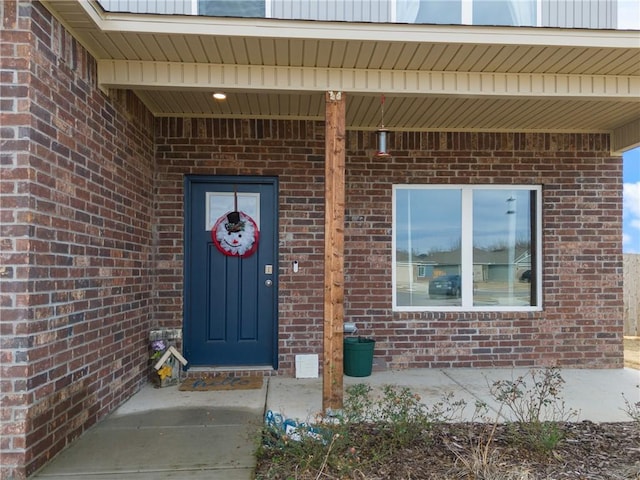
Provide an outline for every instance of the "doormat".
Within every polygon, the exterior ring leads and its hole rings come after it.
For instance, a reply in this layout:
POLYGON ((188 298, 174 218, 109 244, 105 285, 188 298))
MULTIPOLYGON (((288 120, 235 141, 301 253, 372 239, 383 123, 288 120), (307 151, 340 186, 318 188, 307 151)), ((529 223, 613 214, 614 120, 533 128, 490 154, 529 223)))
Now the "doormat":
POLYGON ((179 391, 205 391, 228 390, 237 390, 260 389, 263 385, 263 377, 257 376, 244 376, 222 375, 214 375, 212 376, 203 376, 195 378, 188 378, 179 387, 179 391))

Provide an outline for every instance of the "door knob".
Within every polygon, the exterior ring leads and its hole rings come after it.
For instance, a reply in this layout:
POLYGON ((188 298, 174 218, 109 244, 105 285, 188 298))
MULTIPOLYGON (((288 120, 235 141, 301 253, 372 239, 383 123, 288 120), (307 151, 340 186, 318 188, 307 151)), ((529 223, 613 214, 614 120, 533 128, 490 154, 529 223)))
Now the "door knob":
POLYGON ((270 279, 266 279, 268 280, 265 280, 265 284, 267 287, 271 287, 273 283, 274 282, 270 279))

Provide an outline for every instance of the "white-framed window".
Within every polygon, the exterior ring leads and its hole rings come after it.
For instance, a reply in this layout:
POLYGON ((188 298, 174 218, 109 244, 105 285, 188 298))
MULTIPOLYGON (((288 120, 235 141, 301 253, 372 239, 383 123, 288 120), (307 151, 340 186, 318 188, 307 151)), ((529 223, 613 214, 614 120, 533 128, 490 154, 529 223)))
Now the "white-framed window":
POLYGON ((393 309, 399 311, 536 311, 542 309, 541 268, 541 218, 542 190, 540 186, 518 185, 501 186, 493 185, 393 185, 393 238, 392 245, 393 309))
POLYGON ((541 10, 541 0, 392 0, 392 21, 402 23, 437 24, 460 25, 458 24, 475 25, 530 26, 540 26, 541 10))
POLYGON ((270 5, 270 0, 237 0, 233 1, 223 0, 198 0, 198 14, 208 16, 231 17, 252 18, 250 17, 265 18, 269 18, 268 14, 270 5))

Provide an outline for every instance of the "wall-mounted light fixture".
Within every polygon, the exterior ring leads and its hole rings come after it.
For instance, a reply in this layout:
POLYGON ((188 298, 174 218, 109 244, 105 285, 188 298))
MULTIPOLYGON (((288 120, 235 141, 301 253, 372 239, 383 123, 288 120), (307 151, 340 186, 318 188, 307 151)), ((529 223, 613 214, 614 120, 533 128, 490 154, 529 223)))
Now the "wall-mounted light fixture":
POLYGON ((385 129, 384 124, 384 106, 385 98, 383 94, 381 97, 381 123, 380 128, 376 131, 377 143, 377 150, 376 157, 386 157, 390 156, 387 150, 387 142, 389 130, 385 129))
POLYGON ((214 99, 219 100, 225 100, 226 98, 226 94, 222 92, 216 92, 212 95, 214 99))

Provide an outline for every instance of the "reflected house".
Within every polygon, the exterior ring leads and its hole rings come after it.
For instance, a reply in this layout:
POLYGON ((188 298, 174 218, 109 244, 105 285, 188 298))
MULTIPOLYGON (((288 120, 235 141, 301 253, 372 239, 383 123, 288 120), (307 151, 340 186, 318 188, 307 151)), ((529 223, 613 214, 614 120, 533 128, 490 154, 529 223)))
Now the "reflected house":
MULTIPOLYGON (((411 277, 413 282, 422 283, 427 282, 431 279, 446 275, 460 274, 460 265, 456 262, 460 257, 460 251, 442 252, 436 254, 420 255, 412 262, 399 260, 397 264, 397 275, 398 283, 408 283, 411 277)), ((505 250, 495 251, 489 251, 474 249, 473 276, 474 282, 506 282, 509 278, 509 269, 508 254, 505 250)), ((519 246, 516 250, 518 256, 514 262, 515 268, 515 274, 514 279, 518 279, 527 270, 531 270, 531 255, 528 249, 519 246)))
POLYGON ((640 143, 640 48, 637 31, 617 29, 617 0, 348 0, 334 1, 44 0, 2 3, 2 216, 1 319, 3 407, 0 478, 27 478, 140 389, 149 380, 150 331, 162 331, 194 370, 294 377, 301 358, 315 358, 321 374, 334 374, 331 400, 341 400, 341 368, 323 368, 340 362, 340 355, 325 357, 325 343, 341 350, 341 322, 353 324, 361 335, 376 338, 375 365, 378 369, 518 367, 621 368, 623 364, 622 217, 622 152, 640 143), (460 274, 461 296, 433 300, 426 287, 431 278, 460 274), (242 241, 243 255, 220 249, 227 233, 242 241), (387 157, 378 156, 377 132, 384 123, 387 157), (249 216, 244 230, 225 216, 237 210, 249 216), (522 272, 531 270, 531 282, 519 282, 522 272), (225 92, 226 100, 213 99, 214 92, 225 92))

